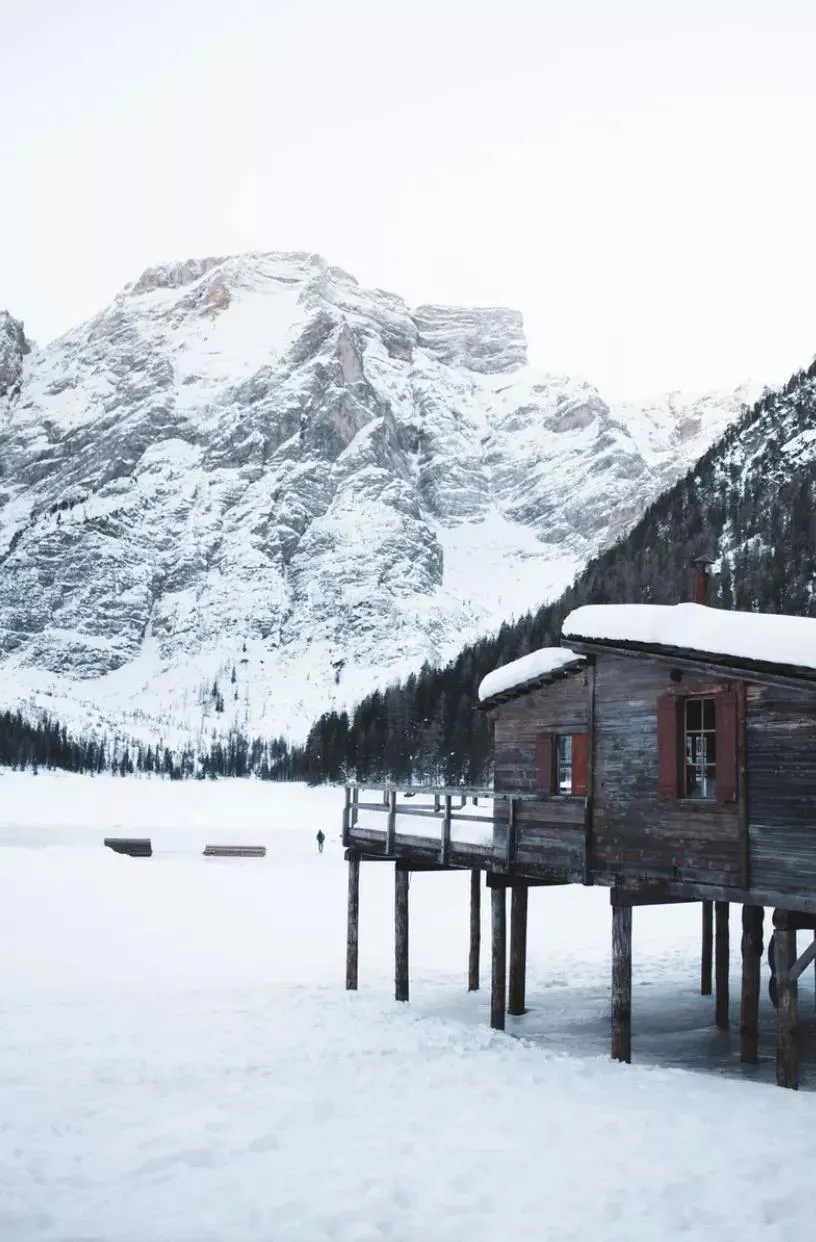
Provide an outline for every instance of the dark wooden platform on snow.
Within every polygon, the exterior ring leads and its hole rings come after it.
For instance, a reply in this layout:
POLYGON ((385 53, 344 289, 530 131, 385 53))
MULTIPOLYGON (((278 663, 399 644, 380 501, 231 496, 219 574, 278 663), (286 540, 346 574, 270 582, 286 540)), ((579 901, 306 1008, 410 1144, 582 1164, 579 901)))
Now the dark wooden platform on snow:
POLYGON ((104 845, 115 852, 133 857, 152 857, 152 843, 150 838, 119 838, 109 837, 104 839, 104 845))
POLYGON ((207 845, 203 852, 204 856, 219 857, 264 857, 266 853, 266 847, 262 845, 207 845))

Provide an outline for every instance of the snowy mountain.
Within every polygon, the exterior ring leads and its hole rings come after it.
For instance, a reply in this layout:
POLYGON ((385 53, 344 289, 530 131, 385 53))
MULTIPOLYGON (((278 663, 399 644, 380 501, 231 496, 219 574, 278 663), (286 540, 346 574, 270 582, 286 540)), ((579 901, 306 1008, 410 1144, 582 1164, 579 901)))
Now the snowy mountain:
POLYGON ((319 713, 430 662, 444 660, 497 623, 558 595, 589 557, 621 536, 651 502, 713 442, 752 394, 744 390, 611 408, 588 383, 535 371, 529 364, 520 314, 506 309, 409 308, 395 294, 361 288, 352 276, 307 253, 194 260, 148 270, 100 315, 42 350, 31 350, 17 321, 0 316, 0 701, 46 704, 68 722, 105 718, 133 730, 224 728, 234 719, 252 729, 298 736, 319 713))

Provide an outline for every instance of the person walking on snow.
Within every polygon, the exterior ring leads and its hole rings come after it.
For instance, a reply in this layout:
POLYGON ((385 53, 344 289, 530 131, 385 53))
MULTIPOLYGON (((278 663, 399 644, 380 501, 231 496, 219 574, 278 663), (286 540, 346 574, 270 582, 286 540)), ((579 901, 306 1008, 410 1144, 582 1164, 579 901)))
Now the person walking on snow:
POLYGON ((321 828, 316 835, 317 844, 319 853, 322 854, 325 840, 325 835, 321 828))

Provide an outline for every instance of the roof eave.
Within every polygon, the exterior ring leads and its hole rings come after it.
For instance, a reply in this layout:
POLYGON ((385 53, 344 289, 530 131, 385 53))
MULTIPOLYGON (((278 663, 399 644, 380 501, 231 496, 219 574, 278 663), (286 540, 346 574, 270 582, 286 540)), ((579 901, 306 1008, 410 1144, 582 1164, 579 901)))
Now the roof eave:
POLYGON ((586 655, 614 654, 636 658, 659 660, 680 669, 729 676, 761 684, 790 686, 799 689, 816 688, 816 670, 794 665, 785 665, 662 645, 619 640, 605 640, 575 635, 563 637, 562 642, 571 649, 586 655))
POLYGON ((579 660, 573 661, 555 670, 493 695, 477 704, 478 710, 483 711, 488 711, 512 701, 583 670, 591 660, 583 656, 579 660))

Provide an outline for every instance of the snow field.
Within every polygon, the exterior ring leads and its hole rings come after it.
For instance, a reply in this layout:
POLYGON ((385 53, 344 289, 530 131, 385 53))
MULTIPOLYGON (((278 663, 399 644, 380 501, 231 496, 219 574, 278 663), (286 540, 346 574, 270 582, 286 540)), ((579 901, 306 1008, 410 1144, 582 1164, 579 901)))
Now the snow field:
MULTIPOLYGON (((393 1002, 393 870, 385 864, 361 868, 360 993, 344 993, 346 874, 339 842, 342 791, 244 782, 184 783, 4 773, 0 782, 0 1238, 12 1242, 375 1242, 526 1242, 780 1239, 810 1234, 816 1199, 807 1161, 816 1108, 813 1095, 772 1089, 772 1025, 763 1010, 763 1062, 751 1083, 733 1062, 737 1036, 714 1032, 711 1001, 698 995, 699 908, 672 907, 635 911, 633 1066, 621 1067, 608 1060, 609 895, 592 889, 531 892, 528 1013, 497 1034, 487 1029, 488 901, 483 894, 483 992, 466 994, 468 876, 414 875, 411 884, 411 1005, 393 1002), (151 860, 126 859, 102 848, 101 837, 114 831, 150 834, 157 852, 151 860), (203 859, 199 854, 207 840, 260 841, 270 848, 264 860, 203 859), (319 857, 313 835, 321 825, 329 838, 319 857)), ((737 951, 732 956, 732 997, 738 996, 737 951)), ((803 1026, 814 1023, 803 998, 803 1026)))

